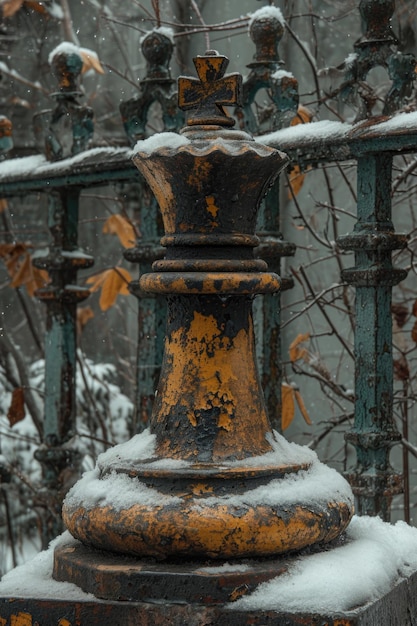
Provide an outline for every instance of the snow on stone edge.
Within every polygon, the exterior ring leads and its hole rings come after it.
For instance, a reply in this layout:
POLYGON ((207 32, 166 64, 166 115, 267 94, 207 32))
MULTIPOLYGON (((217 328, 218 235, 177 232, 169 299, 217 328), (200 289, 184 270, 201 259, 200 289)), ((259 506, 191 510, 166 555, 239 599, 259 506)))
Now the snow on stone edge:
POLYGON ((341 547, 295 559, 288 572, 268 582, 259 585, 255 591, 234 603, 230 603, 227 607, 239 610, 263 610, 316 613, 349 613, 382 597, 404 578, 417 570, 417 529, 401 521, 392 526, 378 518, 354 516, 346 532, 347 541, 341 547))

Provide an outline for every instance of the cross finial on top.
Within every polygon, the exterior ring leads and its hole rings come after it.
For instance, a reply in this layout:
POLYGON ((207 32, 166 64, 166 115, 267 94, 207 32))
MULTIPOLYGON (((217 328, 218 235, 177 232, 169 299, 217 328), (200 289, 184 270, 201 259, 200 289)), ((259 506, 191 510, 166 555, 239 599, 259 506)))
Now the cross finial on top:
POLYGON ((236 73, 224 75, 229 62, 227 57, 220 55, 215 51, 210 50, 203 56, 198 56, 193 59, 199 78, 185 77, 178 77, 178 97, 179 107, 184 111, 189 110, 193 111, 187 122, 188 125, 204 124, 226 126, 233 126, 235 122, 224 110, 223 106, 235 106, 241 103, 241 96, 242 78, 240 74, 236 73))

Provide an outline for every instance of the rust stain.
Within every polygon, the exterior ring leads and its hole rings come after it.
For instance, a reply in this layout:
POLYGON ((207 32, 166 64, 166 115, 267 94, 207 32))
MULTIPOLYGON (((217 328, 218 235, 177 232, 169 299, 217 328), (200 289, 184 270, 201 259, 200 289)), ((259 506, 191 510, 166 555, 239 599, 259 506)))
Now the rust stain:
POLYGON ((214 491, 213 486, 210 485, 206 483, 198 483, 190 485, 190 490, 192 494, 197 496, 207 494, 213 493, 214 491))
POLYGON ((194 162, 194 166, 188 176, 187 181, 188 185, 198 191, 202 191, 203 184, 208 178, 213 166, 208 160, 196 158, 194 162))

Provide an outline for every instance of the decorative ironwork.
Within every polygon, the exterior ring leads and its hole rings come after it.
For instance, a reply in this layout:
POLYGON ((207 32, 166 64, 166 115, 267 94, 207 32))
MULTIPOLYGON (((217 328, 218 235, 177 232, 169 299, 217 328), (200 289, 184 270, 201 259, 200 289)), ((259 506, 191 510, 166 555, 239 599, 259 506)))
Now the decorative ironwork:
POLYGON ((361 0, 358 5, 362 20, 364 34, 354 45, 355 54, 350 55, 346 63, 345 79, 340 91, 340 96, 343 101, 350 103, 358 109, 355 122, 371 116, 376 103, 380 98, 375 91, 365 80, 372 69, 379 66, 386 69, 392 82, 390 89, 383 99, 384 103, 382 113, 388 115, 395 113, 405 104, 407 98, 411 95, 415 78, 416 61, 414 55, 402 53, 398 49, 398 41, 393 31, 391 21, 395 8, 395 0, 361 0))
POLYGON ((125 102, 121 103, 120 110, 126 134, 132 146, 139 140, 145 137, 149 111, 152 104, 158 103, 162 111, 162 119, 164 130, 174 131, 181 127, 184 118, 182 112, 178 110, 177 101, 176 81, 171 76, 169 67, 174 47, 173 41, 167 29, 155 29, 146 35, 142 41, 141 50, 147 62, 146 76, 141 82, 139 95, 125 102))
MULTIPOLYGON (((78 249, 78 219, 80 187, 64 187, 48 192, 48 225, 52 238, 49 253, 33 258, 33 263, 37 268, 47 270, 50 278, 50 285, 38 290, 36 296, 45 303, 47 307, 45 365, 45 401, 44 408, 43 443, 34 455, 42 464, 45 490, 49 493, 51 505, 55 507, 51 528, 47 529, 46 543, 60 531, 60 506, 64 494, 63 473, 71 467, 76 478, 78 474, 77 465, 80 460, 78 452, 71 446, 70 440, 75 435, 76 403, 75 377, 76 373, 76 306, 90 294, 88 289, 76 285, 77 271, 93 265, 93 258, 78 249)), ((93 114, 91 108, 78 105, 76 98, 82 94, 77 90, 77 79, 82 67, 82 58, 73 50, 57 48, 52 58, 52 69, 59 82, 59 92, 51 95, 57 100, 57 109, 35 115, 34 126, 38 141, 43 137, 47 159, 55 160, 76 154, 85 149, 93 132, 92 120, 93 114)))
POLYGON ((68 44, 61 44, 51 55, 50 60, 53 74, 58 80, 59 91, 50 95, 57 102, 54 110, 45 110, 34 116, 34 132, 37 145, 39 150, 45 153, 48 160, 55 161, 80 153, 86 149, 93 135, 94 130, 93 119, 93 111, 90 107, 79 104, 78 99, 83 95, 78 86, 78 78, 81 72, 83 61, 75 46, 68 44))
POLYGON ((256 11, 252 16, 249 27, 249 34, 256 46, 256 50, 253 62, 248 65, 250 72, 243 82, 242 108, 237 108, 236 113, 241 129, 256 134, 262 133, 262 121, 254 114, 253 107, 258 92, 262 89, 266 89, 270 100, 270 106, 262 111, 263 117, 268 120, 267 130, 272 131, 287 125, 296 114, 299 102, 298 87, 298 81, 292 74, 283 68, 284 62, 279 58, 278 47, 285 30, 285 22, 281 12, 277 7, 265 7, 256 11))

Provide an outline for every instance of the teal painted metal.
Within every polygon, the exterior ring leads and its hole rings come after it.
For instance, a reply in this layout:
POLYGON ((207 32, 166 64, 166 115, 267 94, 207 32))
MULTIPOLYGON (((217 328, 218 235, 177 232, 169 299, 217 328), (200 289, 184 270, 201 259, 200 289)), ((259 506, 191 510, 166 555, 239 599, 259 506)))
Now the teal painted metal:
MULTIPOLYGON (((258 323, 261 329, 261 346, 258 355, 263 390, 270 420, 274 428, 280 431, 281 427, 282 404, 281 389, 283 375, 282 366, 281 341, 281 292, 293 286, 293 280, 289 278, 281 278, 281 291, 276 294, 263 294, 258 323)), ((257 249, 257 256, 268 263, 269 270, 281 276, 281 258, 295 255, 296 248, 295 244, 285 241, 280 230, 280 185, 278 179, 269 192, 262 205, 258 219, 257 232, 260 239, 260 244, 257 249)))
MULTIPOLYGON (((67 169, 56 170, 51 164, 50 170, 47 165, 40 172, 36 171, 26 174, 23 179, 21 174, 8 175, 0 180, 0 193, 2 197, 9 197, 23 195, 29 192, 45 192, 67 188, 87 188, 99 185, 115 183, 126 181, 139 181, 141 177, 132 165, 128 152, 122 155, 113 155, 110 150, 107 155, 104 149, 102 157, 96 157, 79 164, 73 164, 69 163, 67 169)), ((88 151, 86 151, 86 157, 88 157, 88 151)))
POLYGON ((162 113, 163 130, 176 131, 184 124, 184 116, 177 105, 176 81, 171 78, 170 63, 174 47, 173 39, 156 29, 147 34, 142 41, 141 47, 142 53, 147 62, 147 69, 145 78, 141 80, 139 94, 131 99, 122 103, 120 107, 124 128, 131 145, 134 146, 137 140, 143 139, 146 133, 146 129, 150 107, 154 103, 159 103, 162 113))
POLYGON ((285 23, 281 12, 277 7, 272 7, 266 16, 261 14, 257 17, 255 12, 250 25, 249 34, 256 47, 253 62, 247 66, 250 70, 249 75, 243 80, 242 108, 237 108, 236 113, 241 129, 254 134, 259 134, 261 130, 261 120, 254 114, 253 105, 259 90, 266 88, 271 105, 269 111, 265 111, 265 116, 269 121, 267 130, 275 130, 287 125, 296 114, 299 100, 298 89, 298 82, 292 74, 283 70, 283 63, 279 57, 278 48, 285 31, 285 23))
MULTIPOLYGON (((360 515, 378 515, 389 521, 392 496, 402 492, 402 476, 394 471, 390 464, 390 452, 392 445, 402 439, 393 419, 393 370, 391 309, 392 287, 405 278, 407 273, 392 266, 392 251, 406 247, 406 236, 395 234, 391 216, 391 204, 392 154, 401 148, 405 138, 401 136, 385 141, 385 151, 380 153, 382 136, 378 142, 371 138, 361 142, 357 163, 358 187, 357 223, 352 235, 339 239, 339 246, 355 251, 355 268, 342 272, 342 278, 356 287, 355 369, 355 413, 354 426, 345 438, 356 448, 357 464, 348 476, 357 500, 357 510, 360 515)), ((364 34, 355 44, 355 55, 348 67, 340 95, 343 100, 356 100, 358 107, 357 120, 370 117, 377 100, 376 95, 365 82, 370 70, 378 66, 386 67, 392 82, 384 101, 383 114, 392 114, 400 108, 411 93, 415 76, 416 61, 413 56, 401 53, 398 48, 398 41, 393 32, 391 22, 395 7, 395 0, 360 0, 359 5, 364 34)))
MULTIPOLYGON (((151 413, 161 367, 165 332, 166 305, 161 297, 144 294, 139 287, 139 280, 131 282, 129 287, 132 294, 138 298, 138 333, 137 356, 136 389, 136 411, 135 427, 138 432, 147 426, 151 413)), ((140 275, 151 271, 152 263, 163 256, 163 249, 159 244, 161 228, 158 217, 159 213, 156 201, 145 182, 138 185, 130 186, 130 191, 136 193, 134 201, 139 204, 140 222, 139 226, 141 237, 137 242, 135 247, 125 251, 124 255, 127 260, 133 263, 138 263, 140 275)))
POLYGON ((378 100, 377 96, 366 82, 370 70, 378 66, 384 67, 389 73, 392 83, 390 88, 384 99, 383 115, 389 115, 396 112, 403 104, 405 99, 411 95, 415 76, 415 58, 410 54, 403 54, 398 48, 398 40, 394 34, 391 21, 395 8, 395 0, 360 0, 359 5, 363 28, 363 35, 354 45, 355 52, 346 65, 345 79, 341 87, 340 96, 342 100, 349 102, 357 108, 356 121, 370 117, 378 100))
POLYGON ((391 218, 391 188, 392 156, 388 154, 362 156, 358 160, 358 221, 351 235, 339 238, 338 243, 343 249, 355 250, 355 267, 342 273, 342 279, 356 286, 355 373, 355 420, 353 429, 346 436, 346 440, 354 445, 357 455, 357 466, 347 474, 357 499, 357 512, 361 515, 379 515, 388 521, 390 513, 390 505, 393 495, 402 491, 402 477, 394 471, 390 464, 389 458, 392 445, 401 439, 393 419, 393 366, 392 343, 391 300, 392 287, 406 277, 406 271, 393 268, 391 258, 393 250, 407 247, 406 237, 395 233, 391 218))
POLYGON ((93 110, 89 107, 79 104, 78 99, 84 94, 78 89, 77 81, 82 69, 83 62, 74 45, 74 51, 68 51, 67 47, 63 49, 57 48, 52 59, 52 70, 59 83, 59 91, 50 95, 57 101, 55 109, 42 111, 34 116, 34 133, 40 151, 44 152, 49 160, 54 161, 78 154, 86 149, 94 133, 93 116, 93 110))
POLYGON ((76 305, 89 295, 89 290, 76 285, 77 270, 89 267, 93 264, 93 259, 78 249, 78 227, 79 189, 71 188, 49 194, 48 224, 52 237, 52 241, 48 255, 35 258, 33 262, 36 267, 47 270, 52 281, 49 285, 37 291, 36 296, 46 304, 47 314, 45 345, 45 396, 43 444, 35 453, 35 457, 42 463, 45 487, 57 496, 55 516, 45 543, 53 537, 59 529, 60 521, 60 494, 63 487, 63 473, 68 467, 76 465, 79 461, 78 454, 68 443, 75 433, 76 409, 75 399, 76 347, 76 305))
MULTIPOLYGON (((283 70, 283 63, 280 59, 278 50, 285 28, 283 16, 278 8, 272 6, 267 16, 254 14, 250 25, 249 34, 256 47, 253 62, 248 65, 249 75, 243 80, 242 97, 242 107, 235 110, 241 129, 258 135, 262 124, 253 111, 253 105, 260 89, 266 89, 270 99, 268 130, 274 131, 288 124, 296 115, 299 101, 298 82, 292 74, 283 70)), ((259 330, 257 355, 268 414, 274 428, 281 431, 281 414, 282 404, 281 393, 282 371, 280 318, 281 308, 281 293, 261 295, 262 302, 255 309, 255 323, 259 330)), ((296 246, 289 242, 284 241, 281 231, 280 200, 280 185, 277 179, 263 202, 259 212, 257 227, 260 244, 256 251, 257 256, 267 262, 270 271, 281 274, 281 258, 294 255, 296 246)), ((292 287, 293 283, 292 279, 286 278, 281 281, 281 291, 292 287)))
MULTIPOLYGON (((146 76, 142 81, 139 95, 121 104, 120 109, 126 134, 132 146, 146 135, 149 112, 152 103, 159 103, 162 113, 163 130, 168 131, 178 131, 184 122, 184 115, 177 105, 177 92, 176 81, 171 78, 170 63, 174 47, 173 40, 158 30, 153 30, 144 37, 140 48, 147 62, 146 76)), ((141 430, 148 424, 161 368, 165 333, 166 305, 165 297, 145 295, 139 287, 139 280, 131 283, 130 290, 138 299, 138 337, 137 356, 136 429, 141 430)), ((164 252, 159 243, 163 232, 158 206, 146 182, 142 178, 140 184, 133 186, 137 194, 135 201, 139 205, 140 227, 141 236, 133 249, 125 251, 124 256, 128 261, 139 264, 139 273, 143 274, 151 272, 153 262, 163 257, 164 252)))

